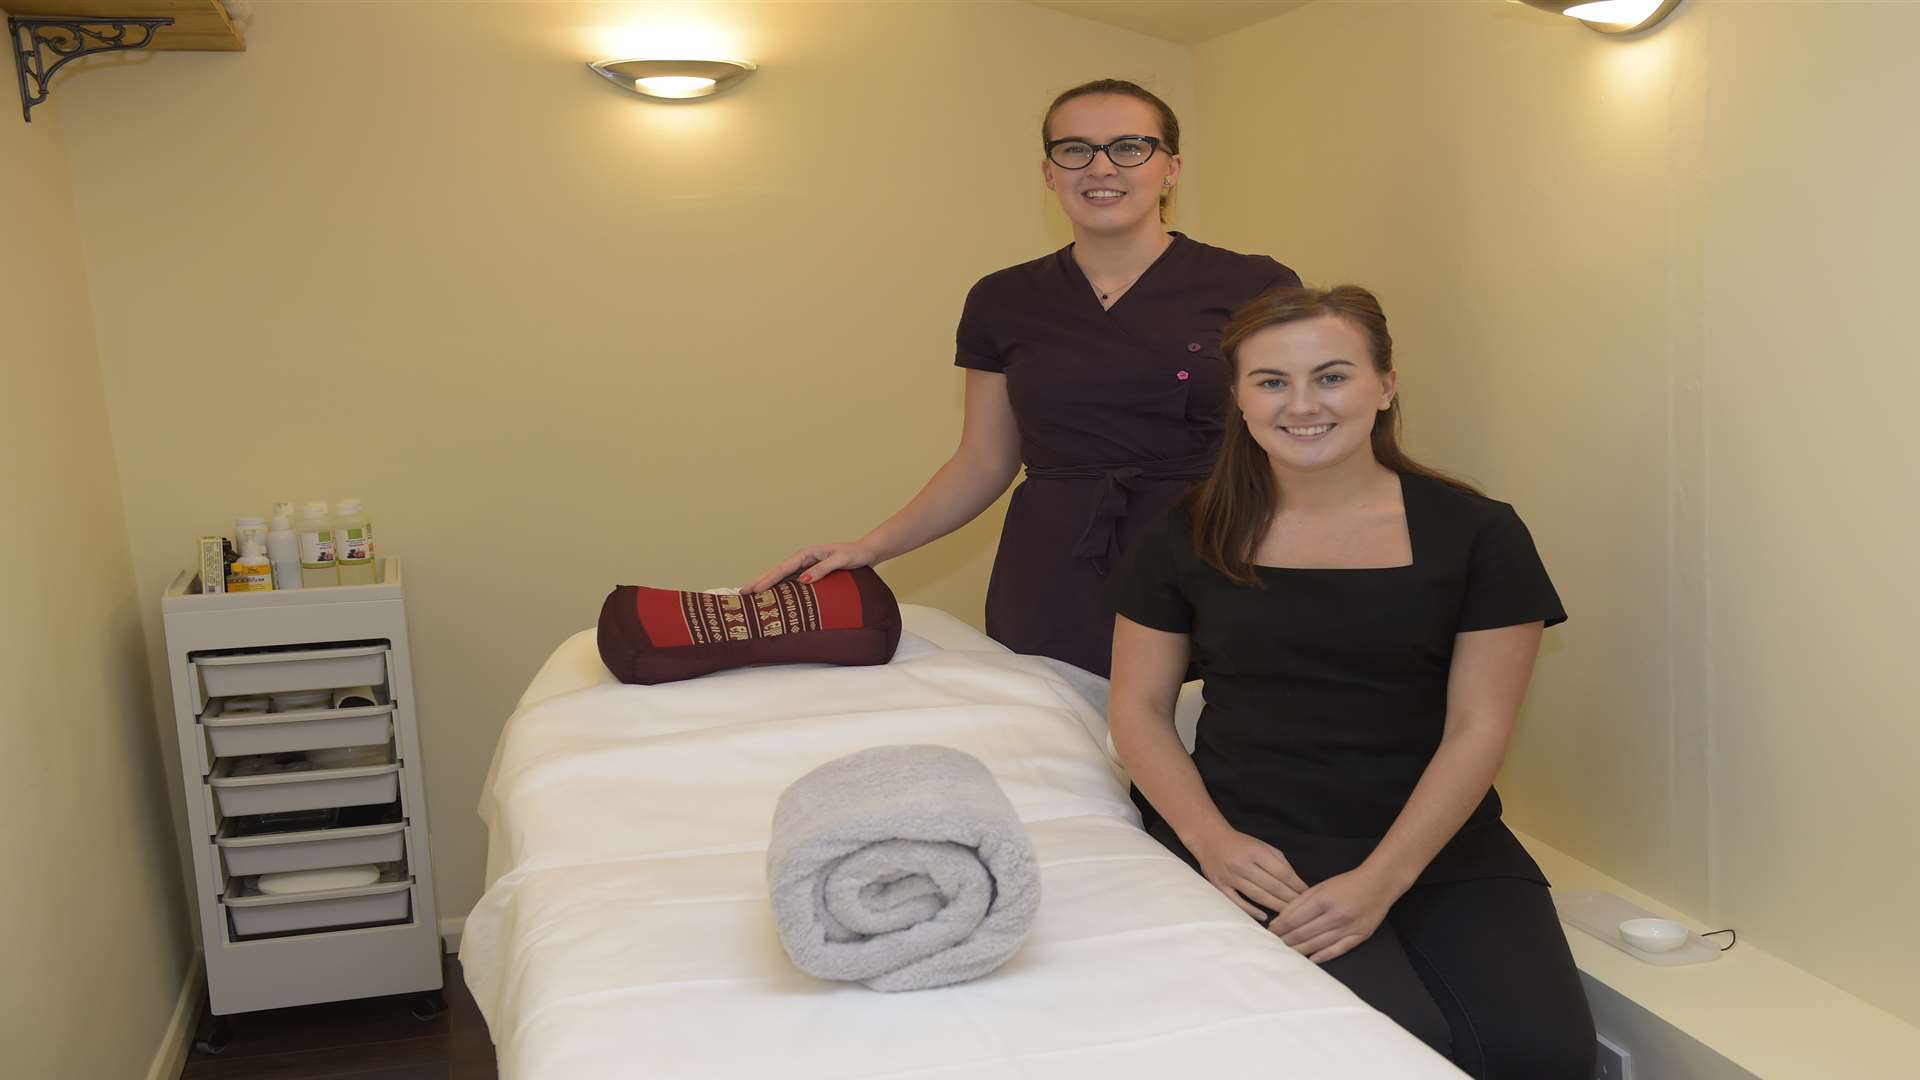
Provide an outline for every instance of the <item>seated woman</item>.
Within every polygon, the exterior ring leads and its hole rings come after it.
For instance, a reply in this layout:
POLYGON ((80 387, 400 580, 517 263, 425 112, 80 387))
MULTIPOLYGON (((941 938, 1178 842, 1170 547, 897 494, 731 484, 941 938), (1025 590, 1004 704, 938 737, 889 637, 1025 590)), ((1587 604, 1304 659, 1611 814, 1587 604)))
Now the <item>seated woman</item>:
POLYGON ((1107 589, 1116 618, 1110 722, 1115 744, 1135 783, 1149 832, 1283 940, 1475 1077, 1584 1080, 1592 1075, 1595 1036, 1587 1004, 1542 873, 1503 823, 1492 781, 1505 751, 1545 627, 1566 618, 1527 530, 1512 508, 1413 462, 1397 446, 1397 379, 1385 315, 1366 289, 1273 290, 1239 310, 1222 341, 1235 377, 1227 437, 1213 474, 1140 535, 1107 589), (1174 732, 1174 701, 1191 661, 1204 680, 1205 704, 1190 757, 1174 732))

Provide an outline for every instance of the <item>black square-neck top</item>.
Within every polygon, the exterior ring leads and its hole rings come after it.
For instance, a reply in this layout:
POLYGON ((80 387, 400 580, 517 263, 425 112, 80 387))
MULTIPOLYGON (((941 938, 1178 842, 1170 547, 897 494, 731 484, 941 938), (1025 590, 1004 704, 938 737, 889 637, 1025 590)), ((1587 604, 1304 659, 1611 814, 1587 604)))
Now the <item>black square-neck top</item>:
MULTIPOLYGON (((1311 881, 1351 869, 1363 861, 1398 816, 1438 746, 1446 720, 1449 669, 1457 633, 1535 622, 1556 625, 1567 617, 1525 525, 1511 506, 1424 476, 1402 474, 1401 485, 1413 560, 1406 566, 1374 569, 1256 568, 1264 589, 1238 584, 1200 560, 1191 543, 1186 518, 1177 505, 1144 531, 1108 584, 1107 597, 1118 613, 1143 626, 1189 635, 1205 698, 1193 758, 1211 796, 1235 828, 1278 846, 1311 881)), ((1500 798, 1491 789, 1460 831, 1420 877, 1425 882, 1499 876, 1541 877, 1537 867, 1500 821, 1500 798)))

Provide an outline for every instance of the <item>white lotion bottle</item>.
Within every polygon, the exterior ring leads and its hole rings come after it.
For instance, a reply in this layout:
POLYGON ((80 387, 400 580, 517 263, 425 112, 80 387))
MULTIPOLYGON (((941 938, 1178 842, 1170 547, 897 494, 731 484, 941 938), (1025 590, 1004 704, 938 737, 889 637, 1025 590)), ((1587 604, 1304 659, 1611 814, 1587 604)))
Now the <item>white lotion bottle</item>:
POLYGON ((273 583, 276 590, 298 589, 302 585, 299 541, 291 526, 291 503, 275 503, 270 531, 266 534, 266 550, 272 567, 273 583))

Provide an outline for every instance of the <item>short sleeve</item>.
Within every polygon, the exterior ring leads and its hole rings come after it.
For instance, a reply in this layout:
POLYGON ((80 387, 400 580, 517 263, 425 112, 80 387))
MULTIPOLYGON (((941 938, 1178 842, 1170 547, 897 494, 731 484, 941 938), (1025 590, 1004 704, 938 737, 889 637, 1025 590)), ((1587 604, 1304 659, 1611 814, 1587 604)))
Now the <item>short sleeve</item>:
POLYGON ((985 279, 975 284, 967 296, 956 333, 956 366, 996 373, 1005 373, 1007 367, 1001 347, 992 331, 991 302, 987 295, 985 279))
POLYGON ((1541 621, 1552 627, 1568 618, 1527 528, 1511 507, 1497 503, 1497 510, 1475 534, 1469 559, 1466 593, 1457 632, 1484 630, 1541 621))
POLYGON ((1275 260, 1268 259, 1274 274, 1268 282, 1261 288, 1262 293, 1283 288, 1299 288, 1302 284, 1302 280, 1294 270, 1275 260))
POLYGON ((1194 625, 1194 610, 1180 583, 1178 551, 1185 546, 1184 521, 1171 509, 1160 516, 1136 537, 1106 584, 1105 598, 1115 612, 1142 626, 1171 633, 1191 633, 1194 625))

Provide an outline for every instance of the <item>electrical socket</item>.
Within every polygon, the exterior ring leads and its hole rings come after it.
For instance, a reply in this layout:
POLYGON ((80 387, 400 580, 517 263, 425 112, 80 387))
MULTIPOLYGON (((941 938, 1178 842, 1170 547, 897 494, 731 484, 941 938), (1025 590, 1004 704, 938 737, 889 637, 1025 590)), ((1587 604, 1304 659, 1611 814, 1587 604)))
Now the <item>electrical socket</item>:
POLYGON ((1631 1055, 1626 1049, 1603 1035, 1599 1035, 1594 1076, 1594 1080, 1632 1080, 1631 1055))

